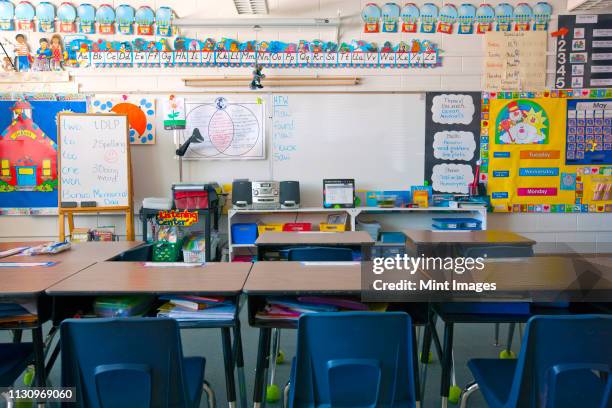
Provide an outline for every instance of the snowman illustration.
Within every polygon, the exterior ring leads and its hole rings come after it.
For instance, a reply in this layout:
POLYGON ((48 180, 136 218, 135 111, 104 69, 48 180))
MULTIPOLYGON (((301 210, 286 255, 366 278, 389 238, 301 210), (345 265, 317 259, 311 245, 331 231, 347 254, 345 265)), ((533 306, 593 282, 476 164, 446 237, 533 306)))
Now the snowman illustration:
POLYGON ((498 126, 499 142, 505 144, 538 144, 544 142, 545 136, 540 127, 536 126, 533 118, 534 112, 522 110, 517 101, 513 101, 507 106, 508 111, 507 118, 500 121, 498 126))

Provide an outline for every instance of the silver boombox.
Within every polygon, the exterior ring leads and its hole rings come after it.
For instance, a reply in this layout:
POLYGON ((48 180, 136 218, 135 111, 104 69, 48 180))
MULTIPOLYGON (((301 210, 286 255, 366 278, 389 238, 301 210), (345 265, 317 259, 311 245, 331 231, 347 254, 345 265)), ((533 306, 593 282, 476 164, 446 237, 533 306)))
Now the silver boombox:
POLYGON ((258 209, 262 210, 273 209, 280 209, 280 203, 279 182, 275 181, 254 181, 252 184, 252 209, 258 209))

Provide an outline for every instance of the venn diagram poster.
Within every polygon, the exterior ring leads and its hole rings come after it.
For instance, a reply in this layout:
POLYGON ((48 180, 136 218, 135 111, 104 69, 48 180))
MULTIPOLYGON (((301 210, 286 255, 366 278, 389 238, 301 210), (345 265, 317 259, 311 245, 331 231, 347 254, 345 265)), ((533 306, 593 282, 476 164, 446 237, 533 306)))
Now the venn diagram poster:
POLYGON ((481 94, 477 92, 445 93, 430 92, 426 94, 426 126, 425 149, 425 178, 430 184, 434 192, 441 193, 466 194, 469 192, 469 185, 473 183, 476 176, 475 171, 479 155, 481 94))
POLYGON ((231 101, 223 97, 218 97, 209 101, 202 102, 185 100, 186 120, 186 126, 183 140, 179 140, 180 144, 193 134, 196 128, 201 136, 201 140, 193 141, 186 152, 185 159, 216 159, 229 160, 252 159, 265 159, 265 106, 261 98, 248 102, 231 101))
MULTIPOLYGON (((577 102, 580 108, 593 108, 596 100, 592 103, 582 100, 546 97, 535 98, 483 99, 483 110, 489 113, 486 130, 489 147, 487 155, 489 160, 488 173, 488 190, 494 210, 498 212, 605 212, 612 211, 612 167, 603 162, 599 164, 588 163, 576 165, 574 158, 576 153, 575 138, 568 138, 567 125, 575 122, 577 102)), ((589 143, 589 152, 596 149, 596 143, 589 143)))

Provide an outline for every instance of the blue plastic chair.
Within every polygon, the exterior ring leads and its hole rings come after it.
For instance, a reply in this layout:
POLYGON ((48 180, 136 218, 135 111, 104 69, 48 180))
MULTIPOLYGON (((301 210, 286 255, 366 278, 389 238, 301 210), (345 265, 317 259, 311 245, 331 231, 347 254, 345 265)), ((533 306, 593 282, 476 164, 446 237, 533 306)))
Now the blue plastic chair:
POLYGON ((514 408, 567 408, 571 407, 592 408, 608 408, 612 406, 611 392, 612 386, 612 354, 611 350, 612 328, 612 315, 569 315, 565 316, 535 316, 529 320, 519 360, 475 359, 467 362, 476 382, 465 388, 460 407, 465 408, 469 397, 476 389, 480 389, 489 407, 514 408))
POLYGON ((415 360, 411 319, 408 314, 401 312, 376 313, 372 312, 344 312, 340 313, 326 313, 306 314, 300 317, 298 327, 297 351, 293 362, 290 380, 289 407, 322 407, 383 408, 388 407, 401 408, 414 407, 416 403, 416 394, 414 377, 414 368, 415 360))
POLYGON ((351 248, 323 247, 304 247, 302 248, 292 248, 288 250, 288 261, 300 261, 304 262, 309 261, 326 261, 331 262, 335 261, 340 262, 353 261, 353 256, 351 248))
POLYGON ((0 346, 0 387, 7 387, 11 386, 27 367, 28 363, 32 361, 34 352, 33 343, 2 343, 0 346))
POLYGON ((75 387, 78 407, 101 408, 199 407, 202 389, 206 391, 210 408, 214 406, 214 394, 204 381, 205 359, 201 357, 183 357, 178 323, 173 319, 151 318, 105 318, 101 319, 68 319, 61 323, 62 386, 75 387))

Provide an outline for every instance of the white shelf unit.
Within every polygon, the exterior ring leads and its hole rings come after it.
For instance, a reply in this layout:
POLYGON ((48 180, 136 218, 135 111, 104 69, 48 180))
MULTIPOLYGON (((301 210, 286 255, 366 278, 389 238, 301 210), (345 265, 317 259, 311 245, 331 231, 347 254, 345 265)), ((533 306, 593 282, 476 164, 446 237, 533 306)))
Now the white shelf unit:
POLYGON ((483 230, 487 228, 487 212, 485 207, 471 208, 432 207, 424 208, 384 208, 376 207, 338 208, 330 209, 319 207, 306 207, 297 209, 259 210, 245 210, 229 209, 228 214, 228 237, 229 257, 231 261, 235 255, 242 254, 254 255, 256 253, 254 244, 233 244, 231 228, 234 223, 276 223, 299 222, 310 222, 315 226, 327 220, 327 215, 331 213, 347 213, 350 230, 355 230, 357 219, 375 219, 381 222, 383 231, 396 231, 407 228, 422 229, 431 229, 432 219, 437 217, 448 218, 475 218, 481 222, 483 230))

